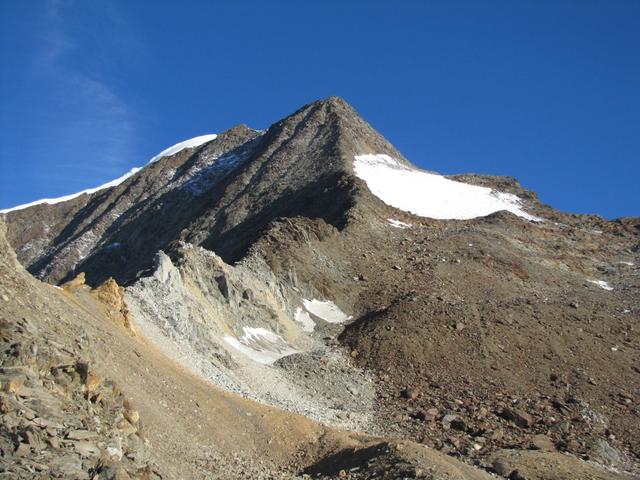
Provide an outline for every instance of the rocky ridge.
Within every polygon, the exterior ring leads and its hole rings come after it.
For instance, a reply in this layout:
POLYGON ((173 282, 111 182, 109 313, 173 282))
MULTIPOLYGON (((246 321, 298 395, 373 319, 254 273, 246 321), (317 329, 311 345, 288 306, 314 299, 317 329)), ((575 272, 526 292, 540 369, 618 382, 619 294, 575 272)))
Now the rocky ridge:
POLYGON ((60 319, 55 307, 47 314, 33 290, 54 288, 38 286, 34 280, 24 274, 4 238, 4 225, 0 222, 0 266, 2 277, 2 309, 0 347, 0 369, 2 426, 0 435, 1 469, 5 478, 161 478, 157 473, 157 465, 150 461, 147 443, 141 428, 140 417, 131 400, 124 395, 118 383, 97 373, 92 356, 90 339, 78 329, 73 342, 61 340, 50 325, 60 319), (30 296, 15 296, 19 291, 30 291, 30 296))

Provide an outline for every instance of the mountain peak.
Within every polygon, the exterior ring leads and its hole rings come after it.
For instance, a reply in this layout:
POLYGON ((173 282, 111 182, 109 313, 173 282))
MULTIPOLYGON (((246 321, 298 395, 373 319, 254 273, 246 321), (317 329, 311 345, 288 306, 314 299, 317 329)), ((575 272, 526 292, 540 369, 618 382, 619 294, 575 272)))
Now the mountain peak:
POLYGON ((343 110, 348 109, 355 112, 355 109, 346 100, 341 97, 337 96, 330 96, 325 98, 317 100, 314 102, 312 102, 312 105, 322 106, 328 108, 338 109, 338 110, 342 109, 343 110))
POLYGON ((335 96, 332 96, 317 100, 306 105, 293 114, 295 115, 300 112, 307 114, 311 112, 321 112, 326 115, 330 115, 332 120, 343 120, 348 122, 356 120, 363 121, 354 107, 341 97, 335 96))

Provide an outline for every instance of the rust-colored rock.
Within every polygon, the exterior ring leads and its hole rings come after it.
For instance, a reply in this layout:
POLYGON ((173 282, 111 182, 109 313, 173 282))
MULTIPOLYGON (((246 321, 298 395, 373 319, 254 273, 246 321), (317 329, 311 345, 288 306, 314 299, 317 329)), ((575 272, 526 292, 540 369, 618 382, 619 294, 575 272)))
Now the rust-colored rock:
POLYGON ((135 331, 132 324, 131 315, 125 301, 124 290, 113 278, 109 278, 97 288, 92 291, 96 298, 107 307, 107 315, 117 323, 127 329, 131 334, 135 335, 135 331))

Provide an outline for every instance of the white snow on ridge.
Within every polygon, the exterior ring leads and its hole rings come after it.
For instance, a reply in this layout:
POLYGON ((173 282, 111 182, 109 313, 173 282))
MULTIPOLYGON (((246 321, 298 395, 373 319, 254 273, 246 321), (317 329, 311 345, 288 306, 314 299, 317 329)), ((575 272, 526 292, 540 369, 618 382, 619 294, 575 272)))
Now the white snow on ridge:
POLYGON ((513 194, 498 192, 486 187, 472 185, 448 179, 440 175, 408 167, 388 155, 382 154, 355 155, 354 164, 355 174, 365 181, 370 191, 388 205, 420 216, 438 219, 455 219, 464 220, 488 215, 498 211, 505 210, 531 221, 541 220, 521 209, 521 199, 513 194))
POLYGON ((299 307, 298 307, 294 314, 294 320, 297 322, 302 324, 302 330, 306 332, 314 332, 316 324, 310 316, 308 312, 299 307))
POLYGON ((608 282, 601 280, 588 280, 588 282, 592 283, 598 286, 603 289, 608 290, 606 291, 611 291, 614 289, 608 283, 608 282))
POLYGON ((412 225, 395 219, 389 218, 387 220, 390 225, 391 226, 395 228, 402 229, 411 228, 412 225))
POLYGON ((229 336, 224 336, 224 341, 254 361, 263 364, 271 364, 280 358, 299 352, 293 348, 280 336, 266 329, 259 327, 243 327, 244 335, 239 339, 229 336))
POLYGON ((194 148, 211 141, 217 138, 217 134, 208 134, 206 135, 198 136, 178 143, 164 150, 152 158, 148 163, 152 163, 158 160, 163 157, 170 156, 174 155, 184 149, 189 148, 194 148))
POLYGON ((329 323, 344 323, 352 319, 352 317, 347 315, 343 312, 331 301, 323 301, 314 299, 312 300, 303 299, 302 301, 306 311, 329 323))
POLYGON ((116 186, 123 182, 130 177, 139 171, 142 168, 135 167, 124 175, 118 178, 97 187, 85 190, 72 194, 52 199, 41 199, 25 204, 20 205, 7 209, 0 210, 0 213, 7 213, 12 211, 19 210, 41 204, 50 204, 48 205, 64 202, 76 198, 84 194, 91 194, 101 190, 116 186))
MULTIPOLYGON (((64 202, 78 197, 84 194, 90 194, 108 188, 113 187, 118 185, 145 167, 134 167, 126 174, 118 178, 97 187, 85 190, 72 194, 52 199, 42 199, 31 202, 6 209, 0 210, 0 214, 22 209, 41 204, 54 204, 64 202)), ((194 148, 217 138, 217 134, 208 134, 189 139, 174 145, 164 150, 150 160, 147 165, 152 163, 163 157, 174 155, 180 151, 187 148, 194 148)))

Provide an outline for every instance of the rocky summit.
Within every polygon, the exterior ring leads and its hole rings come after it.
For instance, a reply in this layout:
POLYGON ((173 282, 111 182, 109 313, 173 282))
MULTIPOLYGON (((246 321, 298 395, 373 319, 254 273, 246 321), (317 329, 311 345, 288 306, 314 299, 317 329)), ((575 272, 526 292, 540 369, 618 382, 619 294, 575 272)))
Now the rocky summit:
POLYGON ((568 214, 543 204, 513 178, 470 174, 445 176, 415 167, 339 97, 313 102, 261 132, 241 124, 217 135, 200 136, 163 151, 143 167, 102 188, 0 212, 0 468, 3 478, 146 479, 218 478, 487 479, 640 479, 640 219, 568 214))

